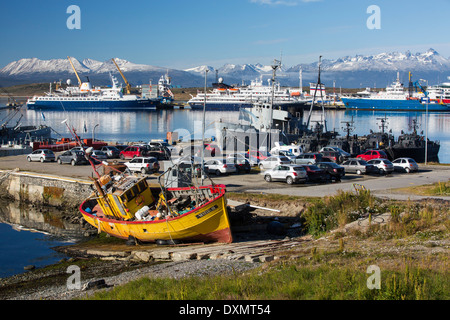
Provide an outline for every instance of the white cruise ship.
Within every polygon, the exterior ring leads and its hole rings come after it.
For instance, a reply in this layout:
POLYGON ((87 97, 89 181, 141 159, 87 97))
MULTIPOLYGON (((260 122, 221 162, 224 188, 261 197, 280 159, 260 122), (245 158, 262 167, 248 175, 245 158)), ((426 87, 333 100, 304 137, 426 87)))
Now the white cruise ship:
MULTIPOLYGON (((271 102, 272 96, 272 88, 269 78, 268 85, 263 85, 262 79, 251 81, 251 84, 247 86, 234 87, 223 83, 223 79, 220 77, 218 83, 213 83, 213 89, 210 93, 206 93, 206 111, 214 110, 231 111, 235 111, 241 108, 251 108, 254 103, 271 102)), ((283 108, 296 107, 300 107, 306 104, 307 100, 304 96, 300 94, 298 89, 281 88, 280 83, 275 83, 273 93, 273 102, 274 106, 279 106, 283 108)), ((196 96, 191 98, 188 102, 191 109, 203 109, 205 101, 205 92, 198 92, 196 96)))

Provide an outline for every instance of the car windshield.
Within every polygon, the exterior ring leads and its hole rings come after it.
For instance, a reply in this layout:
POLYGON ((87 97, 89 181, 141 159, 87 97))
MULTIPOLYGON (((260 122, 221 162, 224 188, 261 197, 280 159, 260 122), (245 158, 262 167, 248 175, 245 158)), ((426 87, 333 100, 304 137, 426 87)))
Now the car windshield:
POLYGON ((305 168, 298 166, 300 167, 293 167, 293 170, 296 171, 305 171, 305 168))
POLYGON ((368 163, 364 160, 358 160, 359 164, 362 165, 367 165, 368 163))
POLYGON ((284 161, 289 162, 290 160, 286 157, 282 156, 284 157, 280 157, 280 161, 284 161))

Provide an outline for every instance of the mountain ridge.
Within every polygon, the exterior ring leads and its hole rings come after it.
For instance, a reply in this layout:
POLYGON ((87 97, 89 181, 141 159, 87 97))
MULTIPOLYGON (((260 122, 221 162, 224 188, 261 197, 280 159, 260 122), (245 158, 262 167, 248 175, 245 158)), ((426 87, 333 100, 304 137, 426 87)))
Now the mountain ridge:
MULTIPOLYGON (((378 54, 346 56, 335 59, 324 59, 321 66, 323 83, 330 87, 334 82, 345 86, 362 86, 364 81, 365 86, 377 83, 384 85, 395 79, 397 71, 401 73, 404 80, 411 71, 416 79, 422 78, 430 80, 430 83, 443 79, 450 73, 450 58, 443 57, 435 50, 431 48, 423 53, 399 52, 383 52, 378 54)), ((167 73, 172 77, 172 84, 180 86, 204 86, 205 69, 208 69, 208 82, 216 82, 216 70, 219 77, 223 78, 226 83, 239 84, 262 77, 270 78, 272 74, 271 66, 258 63, 250 64, 235 64, 227 63, 217 69, 211 66, 204 65, 182 70, 142 64, 137 64, 121 58, 114 58, 116 62, 130 83, 137 85, 151 82, 156 83, 161 76, 167 73)), ((0 70, 0 86, 8 82, 23 83, 27 81, 53 81, 68 77, 73 77, 74 73, 68 59, 59 59, 41 60, 37 58, 27 58, 11 62, 0 70)), ((71 57, 74 67, 81 76, 89 76, 90 79, 98 81, 97 85, 109 84, 109 73, 118 74, 118 70, 111 59, 102 62, 94 59, 86 58, 81 60, 71 57)), ((301 69, 304 83, 317 81, 318 61, 311 63, 298 64, 293 66, 283 66, 277 70, 277 78, 284 85, 299 85, 299 73, 301 69)))

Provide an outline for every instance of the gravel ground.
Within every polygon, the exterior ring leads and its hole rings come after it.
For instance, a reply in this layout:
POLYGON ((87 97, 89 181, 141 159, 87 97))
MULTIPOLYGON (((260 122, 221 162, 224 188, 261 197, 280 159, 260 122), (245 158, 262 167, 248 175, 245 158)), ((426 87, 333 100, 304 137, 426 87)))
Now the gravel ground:
MULTIPOLYGON (((114 276, 98 276, 81 281, 81 290, 68 290, 66 282, 70 274, 61 277, 61 273, 58 274, 60 279, 58 284, 39 285, 38 283, 42 276, 35 276, 31 273, 21 275, 6 279, 0 279, 0 299, 7 300, 65 300, 81 298, 91 295, 99 290, 107 290, 116 286, 144 277, 155 277, 162 278, 167 277, 175 279, 192 276, 205 276, 223 274, 231 274, 236 273, 241 274, 260 265, 259 263, 253 263, 242 261, 235 261, 220 259, 216 260, 194 260, 179 262, 170 262, 151 265, 142 265, 134 270, 123 272, 114 276), (84 289, 89 282, 95 281, 102 279, 106 282, 107 288, 100 289, 96 288, 90 289, 84 289), (10 284, 14 289, 2 294, 2 290, 7 288, 10 284), (26 283, 29 285, 34 282, 36 284, 27 287, 26 283)), ((115 261, 109 267, 119 268, 122 263, 115 261)), ((56 272, 53 276, 50 270, 47 274, 48 277, 56 277, 56 272)), ((101 273, 108 273, 105 269, 101 273)), ((81 271, 82 277, 85 271, 81 271)))

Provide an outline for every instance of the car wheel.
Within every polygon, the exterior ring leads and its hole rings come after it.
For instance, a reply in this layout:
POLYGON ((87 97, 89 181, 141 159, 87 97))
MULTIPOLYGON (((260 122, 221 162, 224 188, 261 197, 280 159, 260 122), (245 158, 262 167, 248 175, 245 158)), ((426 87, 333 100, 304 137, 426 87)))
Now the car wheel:
POLYGON ((308 162, 308 165, 312 165, 313 163, 312 162, 308 162))
POLYGON ((332 177, 331 174, 328 173, 326 176, 326 180, 328 180, 332 181, 332 177))
POLYGON ((287 176, 286 181, 288 185, 292 185, 294 182, 293 178, 292 177, 288 177, 287 176))
POLYGON ((260 170, 263 170, 264 168, 263 164, 260 164, 259 166, 260 170))
POLYGON ((271 182, 272 180, 271 176, 269 175, 265 175, 264 179, 268 182, 271 182))
POLYGON ((123 154, 121 154, 120 157, 121 160, 125 160, 125 158, 123 154))
POLYGON ((220 176, 221 174, 220 170, 215 170, 215 174, 216 176, 220 176))
POLYGON ((62 165, 62 162, 60 158, 58 158, 57 161, 58 164, 62 165))
POLYGON ((410 169, 409 168, 405 168, 405 172, 408 173, 410 173, 410 169))
POLYGON ((40 160, 41 163, 44 163, 45 159, 44 161, 44 158, 41 157, 40 160))
POLYGON ((356 174, 361 175, 362 174, 361 170, 356 170, 356 174))
POLYGON ((74 160, 72 160, 71 163, 72 166, 75 166, 76 165, 76 161, 74 160))
POLYGON ((144 168, 142 168, 141 171, 142 174, 146 174, 147 172, 148 171, 144 168))
POLYGON ((27 157, 27 161, 30 162, 31 162, 31 158, 29 157, 27 157))

